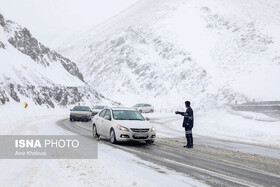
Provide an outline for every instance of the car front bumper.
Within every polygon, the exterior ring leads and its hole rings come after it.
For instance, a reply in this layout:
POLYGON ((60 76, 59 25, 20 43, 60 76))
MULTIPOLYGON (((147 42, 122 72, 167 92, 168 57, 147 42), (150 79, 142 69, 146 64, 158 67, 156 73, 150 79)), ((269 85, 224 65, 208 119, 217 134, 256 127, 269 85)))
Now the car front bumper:
POLYGON ((91 116, 86 115, 80 116, 81 115, 78 116, 74 115, 70 115, 70 119, 77 120, 91 120, 91 116))
POLYGON ((129 131, 125 131, 117 130, 116 136, 116 140, 120 142, 131 141, 154 141, 156 137, 156 132, 137 133, 129 131))

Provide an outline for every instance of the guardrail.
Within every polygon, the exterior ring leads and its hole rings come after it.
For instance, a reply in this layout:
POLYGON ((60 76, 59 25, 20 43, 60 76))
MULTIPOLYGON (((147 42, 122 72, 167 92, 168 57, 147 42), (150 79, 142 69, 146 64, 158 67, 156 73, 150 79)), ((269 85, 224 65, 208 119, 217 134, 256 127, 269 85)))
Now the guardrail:
POLYGON ((247 104, 242 104, 240 105, 231 105, 231 107, 233 110, 246 111, 253 111, 257 112, 270 111, 279 111, 280 113, 280 105, 276 104, 276 105, 269 104, 271 105, 263 105, 265 104, 260 105, 256 104, 256 105, 251 104, 245 105, 247 104))

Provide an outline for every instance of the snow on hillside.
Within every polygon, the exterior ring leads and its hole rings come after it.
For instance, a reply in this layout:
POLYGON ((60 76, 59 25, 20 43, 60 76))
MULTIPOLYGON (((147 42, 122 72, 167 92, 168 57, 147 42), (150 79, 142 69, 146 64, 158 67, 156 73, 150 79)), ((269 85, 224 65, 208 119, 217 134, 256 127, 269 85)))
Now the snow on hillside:
POLYGON ((44 105, 53 108, 58 105, 63 106, 80 102, 91 102, 95 103, 104 98, 93 89, 87 86, 81 73, 75 63, 46 47, 33 37, 27 29, 9 20, 6 20, 0 13, 0 61, 1 65, 0 72, 0 106, 9 103, 17 103, 19 104, 28 101, 38 105, 44 105))
POLYGON ((73 35, 80 34, 80 30, 86 30, 105 21, 111 17, 126 9, 127 7, 131 6, 139 0, 82 0, 84 1, 76 0, 50 0, 46 1, 30 0, 26 1, 18 0, 0 0, 0 12, 4 15, 6 19, 15 20, 21 25, 23 25, 29 29, 34 37, 49 47, 54 49, 68 40, 73 40, 73 35))
POLYGON ((98 91, 106 96, 129 105, 139 102, 149 102, 159 107, 179 106, 182 101, 189 99, 198 107, 205 108, 213 106, 220 106, 232 103, 237 99, 239 103, 254 100, 279 100, 280 88, 275 85, 280 76, 280 44, 279 34, 280 29, 279 10, 280 5, 279 1, 273 0, 268 3, 262 0, 231 1, 219 0, 204 1, 164 0, 154 0, 152 1, 141 1, 137 6, 123 14, 111 20, 110 25, 105 24, 83 35, 63 49, 62 53, 71 59, 76 61, 87 82, 98 91))

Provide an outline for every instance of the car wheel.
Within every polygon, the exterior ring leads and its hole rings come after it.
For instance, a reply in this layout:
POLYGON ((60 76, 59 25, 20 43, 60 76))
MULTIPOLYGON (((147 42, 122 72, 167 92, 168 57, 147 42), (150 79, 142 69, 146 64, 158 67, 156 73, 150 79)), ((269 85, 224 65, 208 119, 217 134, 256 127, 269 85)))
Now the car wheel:
POLYGON ((111 129, 110 134, 110 141, 112 144, 116 144, 117 143, 115 135, 114 129, 111 129))
POLYGON ((150 113, 153 113, 155 111, 152 109, 151 108, 150 113))
POLYGON ((99 138, 101 136, 97 133, 97 129, 95 125, 93 125, 92 133, 94 138, 99 138))

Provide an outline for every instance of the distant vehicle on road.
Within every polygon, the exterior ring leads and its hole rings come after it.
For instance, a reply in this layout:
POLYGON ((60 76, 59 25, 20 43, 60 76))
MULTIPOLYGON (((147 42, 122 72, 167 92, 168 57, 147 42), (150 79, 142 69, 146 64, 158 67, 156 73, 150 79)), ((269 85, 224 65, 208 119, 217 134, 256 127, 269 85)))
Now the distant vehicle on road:
POLYGON ((75 106, 74 108, 69 111, 71 111, 70 114, 70 121, 80 120, 85 121, 91 121, 92 113, 91 109, 89 108, 91 107, 85 106, 75 106))
POLYGON ((154 143, 156 135, 156 131, 155 127, 144 118, 141 113, 133 109, 129 108, 122 108, 117 107, 113 108, 109 108, 102 110, 99 114, 94 116, 92 125, 92 129, 93 137, 98 138, 99 136, 103 136, 109 139, 111 143, 115 144, 113 143, 128 141, 144 141, 147 143, 154 143))
POLYGON ((149 104, 141 103, 135 105, 132 107, 141 113, 153 113, 154 111, 154 107, 149 104))
POLYGON ((107 106, 101 105, 97 105, 93 107, 92 110, 92 116, 94 116, 99 113, 99 112, 105 108, 107 108, 107 106))

